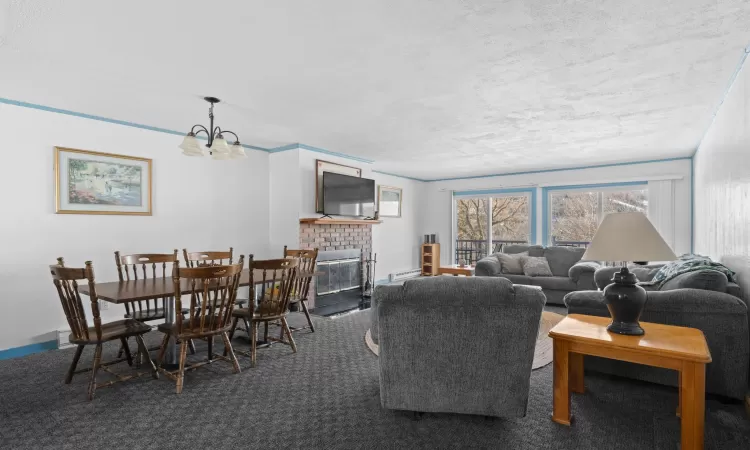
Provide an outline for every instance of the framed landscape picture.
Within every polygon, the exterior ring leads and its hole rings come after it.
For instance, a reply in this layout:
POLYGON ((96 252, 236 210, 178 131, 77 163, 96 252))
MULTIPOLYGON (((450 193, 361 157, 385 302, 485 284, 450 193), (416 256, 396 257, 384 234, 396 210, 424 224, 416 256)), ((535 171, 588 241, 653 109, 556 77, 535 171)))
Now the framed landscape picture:
POLYGON ((55 147, 54 161, 55 167, 56 214, 103 214, 152 215, 152 160, 143 158, 55 147))
POLYGON ((402 188, 379 185, 378 188, 379 216, 382 217, 401 217, 402 197, 402 188))

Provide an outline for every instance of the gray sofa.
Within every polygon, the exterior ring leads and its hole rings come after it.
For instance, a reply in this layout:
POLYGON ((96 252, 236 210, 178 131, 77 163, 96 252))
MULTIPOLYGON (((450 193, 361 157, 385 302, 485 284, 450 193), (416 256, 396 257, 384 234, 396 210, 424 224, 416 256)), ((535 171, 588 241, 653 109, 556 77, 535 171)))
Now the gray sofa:
MULTIPOLYGON (((747 300, 743 298, 740 286, 727 282, 726 276, 720 272, 707 270, 683 274, 667 282, 658 290, 649 286, 643 286, 647 291, 648 299, 641 317, 642 321, 697 328, 704 332, 712 357, 712 362, 707 365, 706 392, 742 400, 748 391, 750 366, 750 342, 747 300)), ((585 369, 668 385, 677 386, 677 373, 673 371, 595 357, 586 356, 585 369)), ((564 300, 569 314, 582 314, 609 317, 609 313, 603 302, 603 293, 599 290, 568 293, 564 300)), ((613 273, 620 268, 602 268, 594 275, 601 289, 609 284, 613 273)), ((653 277, 658 266, 631 268, 640 281, 648 281, 653 277)), ((734 267, 722 261, 741 277, 750 278, 750 267, 734 267)))
POLYGON ((530 257, 545 257, 554 276, 550 277, 532 277, 521 275, 503 273, 501 264, 497 254, 490 255, 477 262, 475 270, 475 276, 505 277, 515 284, 520 284, 538 286, 542 288, 548 303, 562 305, 564 296, 571 291, 596 289, 594 278, 595 271, 602 266, 595 262, 580 262, 581 258, 585 252, 586 248, 556 246, 544 247, 536 245, 509 245, 504 248, 503 253, 510 254, 522 253, 528 251, 530 257))
POLYGON ((448 277, 433 277, 408 280, 402 286, 386 285, 376 287, 371 310, 371 336, 379 345, 380 385, 381 404, 385 409, 472 414, 503 417, 522 417, 526 414, 533 354, 545 299, 539 288, 514 285, 504 278, 448 277))

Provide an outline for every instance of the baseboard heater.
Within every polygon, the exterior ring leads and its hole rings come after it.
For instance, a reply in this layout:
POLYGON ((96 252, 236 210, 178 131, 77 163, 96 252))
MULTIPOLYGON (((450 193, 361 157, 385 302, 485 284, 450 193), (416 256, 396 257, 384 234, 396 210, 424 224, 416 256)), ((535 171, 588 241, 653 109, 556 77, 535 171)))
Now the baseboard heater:
POLYGON ((389 274, 389 282, 395 282, 417 277, 421 275, 421 269, 417 268, 416 269, 412 269, 405 271, 398 272, 389 274))

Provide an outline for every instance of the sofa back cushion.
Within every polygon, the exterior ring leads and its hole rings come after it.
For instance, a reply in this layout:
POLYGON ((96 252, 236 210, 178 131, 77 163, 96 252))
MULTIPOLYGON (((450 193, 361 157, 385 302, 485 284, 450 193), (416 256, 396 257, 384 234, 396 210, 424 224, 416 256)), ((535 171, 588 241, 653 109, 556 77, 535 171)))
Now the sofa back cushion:
POLYGON ((522 262, 524 275, 531 277, 549 277, 553 276, 547 261, 545 257, 532 257, 526 256, 522 258, 522 262))
POLYGON ((639 282, 647 282, 651 281, 659 270, 661 266, 657 267, 653 267, 633 265, 629 265, 629 270, 636 275, 639 282))
POLYGON ((689 272, 681 274, 663 283, 659 290, 666 291, 677 289, 698 289, 715 291, 720 292, 726 292, 728 280, 725 274, 714 270, 698 270, 700 271, 689 272))
POLYGON ((508 254, 516 254, 521 253, 528 252, 528 256, 535 257, 539 257, 544 256, 544 247, 538 245, 516 244, 512 244, 503 247, 503 253, 508 254))
POLYGON ((528 256, 527 251, 522 253, 512 254, 506 254, 500 253, 496 254, 501 264, 501 273, 506 274, 513 274, 520 275, 524 274, 522 259, 524 256, 528 256))
POLYGON ((567 277, 571 267, 580 261, 586 250, 587 249, 580 247, 551 246, 544 249, 544 255, 554 276, 563 276, 567 277))

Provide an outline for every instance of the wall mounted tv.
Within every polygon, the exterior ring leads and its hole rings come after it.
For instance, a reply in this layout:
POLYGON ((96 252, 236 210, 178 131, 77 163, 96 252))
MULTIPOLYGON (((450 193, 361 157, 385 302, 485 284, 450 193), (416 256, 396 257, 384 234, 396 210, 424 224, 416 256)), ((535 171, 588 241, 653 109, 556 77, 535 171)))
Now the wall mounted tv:
POLYGON ((365 217, 370 217, 374 216, 375 204, 375 180, 345 175, 331 172, 323 172, 323 214, 330 215, 365 217))

